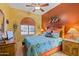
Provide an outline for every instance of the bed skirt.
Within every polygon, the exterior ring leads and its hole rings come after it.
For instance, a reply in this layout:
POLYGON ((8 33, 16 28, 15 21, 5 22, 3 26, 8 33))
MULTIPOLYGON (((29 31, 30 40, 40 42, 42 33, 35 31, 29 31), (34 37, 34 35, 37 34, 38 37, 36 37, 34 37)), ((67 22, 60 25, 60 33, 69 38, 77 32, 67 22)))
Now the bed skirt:
MULTIPOLYGON (((56 46, 58 47, 53 48, 46 52, 40 54, 39 56, 49 56, 57 52, 63 50, 61 48, 61 44, 60 46, 56 46)), ((26 49, 25 45, 23 51, 24 49, 24 56, 26 51, 27 53, 27 47, 26 49)))
POLYGON ((50 56, 50 55, 55 53, 59 51, 61 51, 61 44, 60 46, 53 48, 50 50, 46 52, 40 54, 40 56, 50 56))

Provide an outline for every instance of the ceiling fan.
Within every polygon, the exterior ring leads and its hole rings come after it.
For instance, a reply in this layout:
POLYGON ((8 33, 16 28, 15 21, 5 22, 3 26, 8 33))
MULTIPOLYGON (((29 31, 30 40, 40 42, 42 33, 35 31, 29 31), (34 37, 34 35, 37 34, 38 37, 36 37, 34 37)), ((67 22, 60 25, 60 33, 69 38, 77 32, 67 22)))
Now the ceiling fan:
POLYGON ((34 7, 33 12, 35 12, 37 10, 41 10, 43 12, 45 11, 40 7, 45 7, 49 5, 48 3, 28 3, 27 2, 26 7, 34 7))

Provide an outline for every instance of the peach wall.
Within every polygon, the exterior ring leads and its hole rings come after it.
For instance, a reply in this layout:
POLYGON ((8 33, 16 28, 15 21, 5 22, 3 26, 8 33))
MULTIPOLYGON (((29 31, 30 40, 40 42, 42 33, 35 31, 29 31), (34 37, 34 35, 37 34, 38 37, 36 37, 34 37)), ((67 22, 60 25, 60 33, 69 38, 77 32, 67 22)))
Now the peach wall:
POLYGON ((47 25, 46 25, 48 21, 49 21, 51 16, 57 15, 58 16, 62 16, 63 15, 67 17, 64 19, 68 20, 68 21, 65 26, 65 30, 66 28, 65 32, 67 32, 67 30, 71 27, 75 27, 79 32, 79 4, 78 3, 74 4, 76 3, 63 3, 54 8, 50 10, 46 13, 42 15, 42 20, 43 18, 42 23, 42 28, 45 29, 47 25))

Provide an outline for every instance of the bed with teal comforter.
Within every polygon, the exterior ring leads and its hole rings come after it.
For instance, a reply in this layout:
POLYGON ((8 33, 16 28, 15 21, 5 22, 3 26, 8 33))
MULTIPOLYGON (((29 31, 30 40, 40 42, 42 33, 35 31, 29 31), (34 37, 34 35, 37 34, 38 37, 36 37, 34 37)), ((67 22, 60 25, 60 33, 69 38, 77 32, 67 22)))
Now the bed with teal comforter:
POLYGON ((53 48, 57 47, 57 46, 61 45, 62 39, 60 38, 55 38, 42 36, 27 36, 29 37, 25 37, 24 42, 25 42, 25 46, 27 46, 28 50, 27 49, 26 55, 31 56, 36 56, 41 55, 39 54, 47 51, 48 51, 53 48))

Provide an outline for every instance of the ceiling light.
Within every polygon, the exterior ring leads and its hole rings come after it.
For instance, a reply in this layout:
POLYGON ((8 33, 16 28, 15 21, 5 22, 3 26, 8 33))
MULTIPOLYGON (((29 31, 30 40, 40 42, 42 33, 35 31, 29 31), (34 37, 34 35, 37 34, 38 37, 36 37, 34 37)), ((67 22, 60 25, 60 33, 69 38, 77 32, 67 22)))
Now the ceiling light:
POLYGON ((36 7, 34 8, 39 10, 40 8, 41 7, 36 7))

